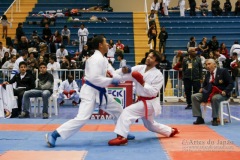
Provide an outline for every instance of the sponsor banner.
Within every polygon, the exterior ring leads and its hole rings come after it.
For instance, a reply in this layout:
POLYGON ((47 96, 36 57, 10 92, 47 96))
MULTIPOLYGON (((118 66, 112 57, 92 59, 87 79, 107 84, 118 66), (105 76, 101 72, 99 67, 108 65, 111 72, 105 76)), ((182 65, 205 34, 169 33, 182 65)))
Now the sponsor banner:
MULTIPOLYGON (((126 87, 108 87, 107 90, 107 94, 112 95, 117 102, 124 108, 126 107, 126 87)), ((98 106, 96 107, 95 107, 94 111, 91 117, 91 119, 113 119, 113 117, 107 113, 101 110, 100 111, 98 106)))

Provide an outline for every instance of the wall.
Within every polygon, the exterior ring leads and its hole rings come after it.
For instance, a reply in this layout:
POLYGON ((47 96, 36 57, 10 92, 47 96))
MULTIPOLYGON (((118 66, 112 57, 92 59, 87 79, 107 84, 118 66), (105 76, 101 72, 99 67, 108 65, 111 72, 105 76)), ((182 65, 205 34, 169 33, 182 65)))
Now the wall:
MULTIPOLYGON (((144 11, 144 6, 145 0, 110 0, 110 6, 113 7, 114 12, 140 12, 144 11)), ((169 7, 176 7, 178 4, 178 0, 171 0, 169 7)), ((148 10, 149 12, 150 8, 151 4, 152 4, 153 0, 147 0, 148 10)), ((211 8, 211 4, 212 0, 207 0, 209 6, 209 10, 211 8)), ((227 0, 220 0, 221 5, 220 6, 222 9, 224 2, 227 0)), ((231 2, 234 10, 234 8, 236 0, 231 0, 231 2)), ((188 8, 189 7, 188 0, 185 0, 186 4, 186 8, 188 8)), ((197 4, 198 7, 201 2, 201 0, 196 0, 197 4)))

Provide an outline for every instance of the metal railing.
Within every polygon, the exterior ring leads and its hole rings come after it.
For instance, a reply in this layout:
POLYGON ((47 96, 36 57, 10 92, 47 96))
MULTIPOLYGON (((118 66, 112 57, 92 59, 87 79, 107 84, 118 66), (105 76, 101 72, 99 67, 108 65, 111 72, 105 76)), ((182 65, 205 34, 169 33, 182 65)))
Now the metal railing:
MULTIPOLYGON (((145 15, 146 29, 146 34, 148 32, 149 28, 149 24, 148 11, 147 6, 148 8, 147 4, 147 0, 145 0, 144 9, 145 15)), ((152 45, 150 42, 150 49, 152 49, 152 45)))
POLYGON ((9 11, 11 10, 11 17, 10 18, 12 23, 13 19, 14 7, 15 4, 16 12, 22 12, 20 10, 20 6, 21 0, 14 0, 12 3, 4 13, 5 16, 8 12, 9 11))
MULTIPOLYGON (((65 80, 69 74, 73 75, 74 78, 79 86, 80 88, 81 84, 81 80, 84 74, 84 70, 80 69, 59 69, 57 70, 48 70, 48 72, 52 73, 54 77, 55 80, 62 79, 60 80, 65 80)), ((5 81, 9 81, 11 79, 11 75, 12 69, 0 69, 0 84, 5 81)), ((38 79, 38 71, 37 69, 35 73, 33 73, 37 76, 34 78, 38 79)))

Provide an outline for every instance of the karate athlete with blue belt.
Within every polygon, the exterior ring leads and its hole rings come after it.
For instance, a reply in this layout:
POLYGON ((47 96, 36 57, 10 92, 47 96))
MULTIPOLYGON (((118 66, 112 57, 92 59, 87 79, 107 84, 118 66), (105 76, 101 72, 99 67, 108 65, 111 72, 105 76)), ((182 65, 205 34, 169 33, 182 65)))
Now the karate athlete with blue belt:
MULTIPOLYGON (((112 84, 118 85, 120 77, 114 78, 107 77, 108 61, 104 54, 108 52, 108 44, 103 36, 96 36, 92 41, 92 45, 95 50, 94 54, 86 61, 85 73, 85 77, 86 83, 82 87, 80 92, 81 102, 79 106, 79 110, 77 115, 75 118, 68 121, 63 124, 54 131, 45 135, 46 142, 49 147, 55 147, 55 144, 58 137, 61 137, 63 140, 68 138, 80 130, 87 122, 90 118, 96 106, 100 105, 98 106, 103 110, 112 116, 116 124, 116 122, 123 110, 122 106, 114 100, 114 98, 106 93, 106 87, 112 84)), ((129 135, 128 139, 133 139, 136 137, 129 135)))

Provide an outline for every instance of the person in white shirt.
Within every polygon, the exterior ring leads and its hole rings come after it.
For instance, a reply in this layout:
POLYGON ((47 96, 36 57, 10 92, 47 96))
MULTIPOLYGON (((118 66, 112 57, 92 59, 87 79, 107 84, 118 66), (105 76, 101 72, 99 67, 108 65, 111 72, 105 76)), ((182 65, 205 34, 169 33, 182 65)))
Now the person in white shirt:
POLYGON ((108 61, 109 59, 112 63, 113 64, 115 60, 114 56, 116 52, 116 45, 114 44, 113 46, 109 45, 109 47, 107 55, 108 61))
POLYGON ((179 3, 180 12, 180 16, 183 17, 185 16, 185 0, 179 0, 178 5, 179 3))
POLYGON ((80 97, 79 96, 79 88, 77 84, 72 75, 68 75, 68 76, 67 80, 63 81, 59 87, 58 92, 59 92, 58 99, 58 103, 61 105, 65 104, 64 103, 64 99, 74 100, 72 102, 72 103, 74 106, 78 104, 79 102, 80 97))
POLYGON ((89 38, 87 38, 89 34, 87 27, 86 29, 84 24, 81 24, 79 31, 78 29, 79 44, 79 52, 82 52, 83 48, 83 46, 87 43, 87 39, 89 38))
POLYGON ((16 55, 17 53, 16 49, 14 49, 12 45, 9 45, 8 51, 10 55, 16 55))
POLYGON ((117 56, 118 61, 120 62, 119 67, 120 68, 124 67, 128 64, 125 63, 127 63, 125 59, 123 59, 124 57, 123 53, 118 53, 117 56))
POLYGON ((51 72, 54 78, 55 79, 59 79, 58 71, 54 71, 57 70, 61 69, 60 68, 60 63, 58 62, 56 62, 56 57, 54 56, 50 56, 49 59, 49 63, 47 65, 47 70, 51 72))
POLYGON ((68 55, 68 51, 66 50, 64 45, 61 45, 59 49, 58 48, 56 52, 57 62, 59 62, 63 59, 62 58, 68 55))
POLYGON ((6 37, 4 38, 7 38, 8 30, 8 24, 10 24, 10 29, 12 27, 12 23, 8 21, 6 15, 3 15, 0 20, 0 22, 2 25, 2 33, 3 31, 2 35, 3 33, 2 38, 6 37))
POLYGON ((159 0, 154 0, 154 2, 152 2, 150 10, 154 10, 155 12, 156 13, 157 13, 160 7, 160 5, 158 1, 159 0))
POLYGON ((26 51, 22 51, 21 56, 16 60, 11 73, 11 77, 12 79, 14 75, 19 73, 19 63, 26 60, 28 56, 28 52, 26 51))
POLYGON ((1 41, 0 44, 0 62, 1 60, 4 56, 4 55, 7 50, 7 48, 3 47, 3 45, 1 41))
POLYGON ((149 19, 149 25, 150 27, 152 23, 154 23, 157 17, 156 16, 155 10, 151 10, 151 12, 148 17, 149 19))
POLYGON ((168 8, 170 1, 171 0, 163 0, 163 6, 164 14, 165 16, 169 16, 168 12, 168 8))
POLYGON ((230 50, 230 55, 231 57, 233 53, 236 52, 238 55, 238 59, 240 56, 240 45, 238 41, 235 41, 230 50))
POLYGON ((2 69, 13 69, 13 67, 15 63, 16 59, 16 55, 11 55, 10 60, 7 61, 2 65, 2 69))
POLYGON ((220 54, 219 50, 212 51, 214 52, 214 55, 216 58, 217 59, 219 68, 223 68, 223 61, 227 60, 226 59, 226 57, 224 55, 220 54))
POLYGON ((62 38, 64 40, 66 38, 68 42, 68 46, 70 43, 70 37, 71 33, 69 29, 68 30, 67 25, 65 25, 61 32, 62 38))

